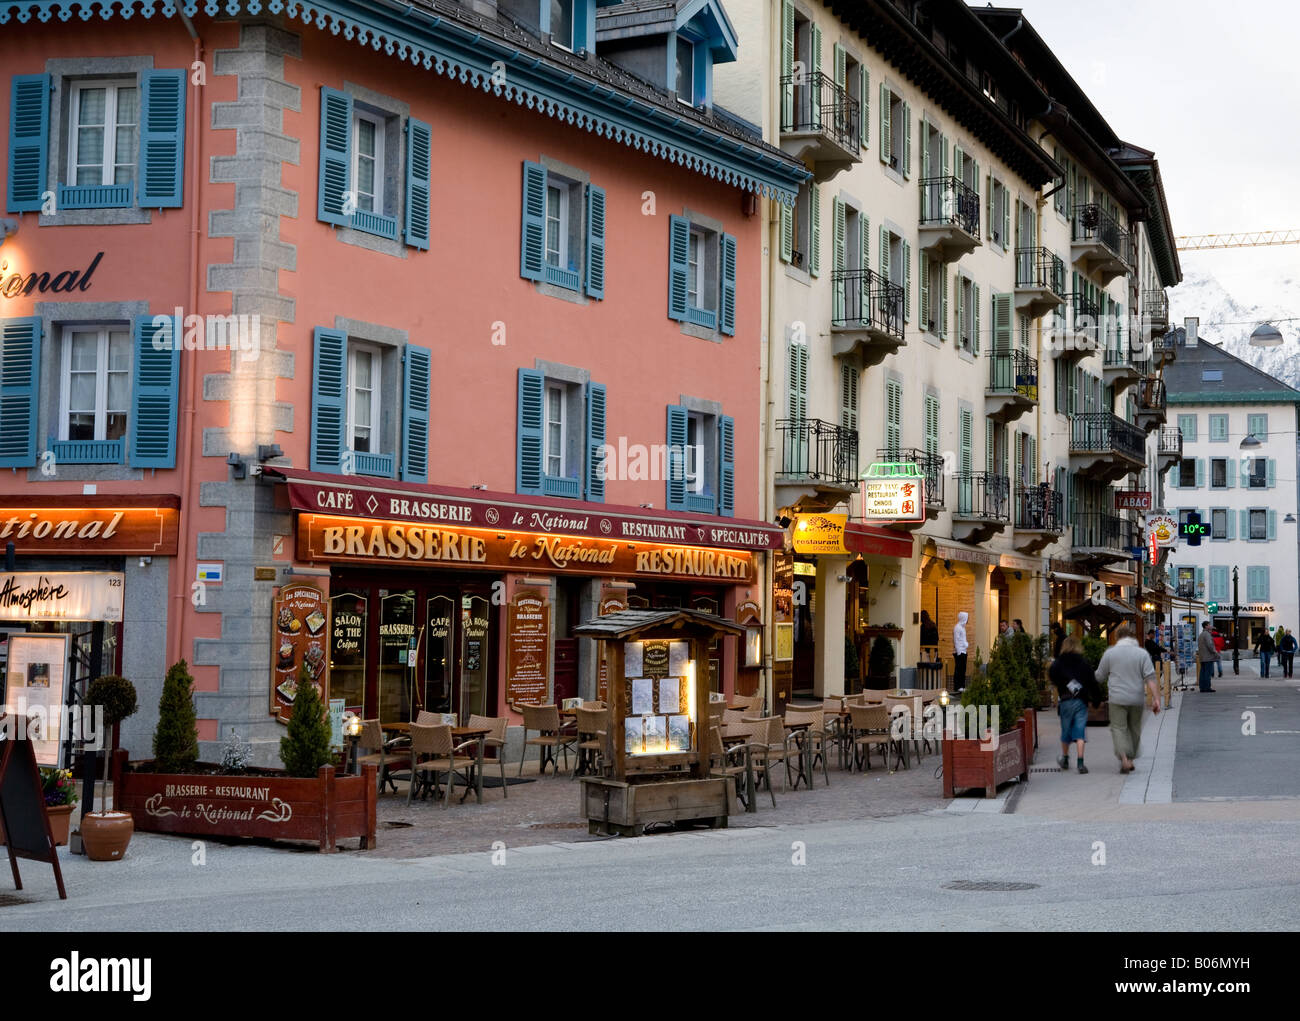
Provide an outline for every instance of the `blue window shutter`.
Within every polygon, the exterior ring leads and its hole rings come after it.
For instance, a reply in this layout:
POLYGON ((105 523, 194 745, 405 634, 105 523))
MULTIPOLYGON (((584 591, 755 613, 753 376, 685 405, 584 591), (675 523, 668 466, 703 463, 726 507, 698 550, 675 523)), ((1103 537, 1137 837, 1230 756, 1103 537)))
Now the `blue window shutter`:
POLYGON ((682 406, 668 405, 667 410, 667 431, 668 457, 666 491, 666 507, 671 510, 686 510, 686 500, 685 448, 687 443, 687 409, 682 406))
POLYGON ((36 463, 37 408, 40 372, 41 321, 35 317, 0 319, 0 468, 34 467, 36 463))
POLYGON ((347 380, 346 335, 343 331, 317 327, 314 332, 314 343, 312 367, 312 410, 310 460, 310 470, 340 472, 343 467, 343 454, 346 443, 345 431, 347 380))
POLYGON ((7 196, 6 209, 11 212, 41 210, 48 150, 51 77, 47 74, 13 76, 11 91, 7 196))
POLYGON ((1276 458, 1268 458, 1266 466, 1266 488, 1274 488, 1276 484, 1276 458))
POLYGON ((670 216, 669 277, 669 319, 684 320, 687 314, 687 308, 689 245, 689 220, 674 215, 670 216))
POLYGON ((522 494, 541 495, 543 490, 543 447, 545 379, 543 372, 521 368, 518 372, 517 458, 517 471, 516 492, 522 494))
POLYGON ((351 186, 351 136, 353 112, 353 101, 351 95, 322 85, 321 94, 321 108, 318 213, 319 220, 341 226, 349 226, 351 215, 344 213, 344 205, 351 186))
POLYGON ((586 499, 591 502, 605 502, 605 476, 606 466, 603 449, 606 441, 606 386, 598 383, 588 383, 587 388, 586 413, 586 499))
POLYGON ((427 251, 430 247, 431 131, 429 124, 410 117, 407 124, 406 165, 404 228, 405 242, 408 246, 427 251))
POLYGON ((719 420, 719 513, 723 516, 734 517, 734 419, 729 416, 721 416, 719 420))
POLYGON ((156 70, 141 72, 142 104, 137 202, 141 208, 181 207, 183 203, 184 139, 186 96, 186 73, 182 70, 156 70))
POLYGON ((1267 539, 1271 541, 1276 539, 1276 511, 1271 509, 1267 511, 1267 539))
POLYGON ((1260 568, 1260 600, 1266 602, 1271 599, 1271 570, 1270 566, 1266 565, 1260 568))
POLYGON ((540 282, 544 277, 545 256, 545 223, 547 180, 547 171, 542 165, 524 160, 523 167, 521 261, 521 277, 540 282))
POLYGON ((596 299, 603 299, 605 290, 606 198, 604 189, 593 185, 587 185, 586 233, 586 294, 596 299))
POLYGON ((1243 509, 1239 511, 1239 522, 1240 538, 1247 540, 1251 539, 1250 530, 1250 513, 1248 509, 1243 509))
POLYGON ((721 255, 721 274, 720 331, 727 335, 734 335, 735 331, 736 250, 736 237, 724 233, 721 237, 720 251, 721 255))
POLYGON ((431 355, 429 349, 408 343, 404 353, 403 400, 403 429, 401 478, 406 481, 428 482, 428 451, 431 355))
POLYGON ((180 321, 172 317, 155 317, 146 315, 135 318, 133 338, 133 376, 132 409, 129 425, 129 458, 132 468, 175 468, 179 385, 180 321))
POLYGON ((1201 567, 1195 567, 1195 578, 1197 595, 1203 598, 1205 591, 1205 569, 1201 567))

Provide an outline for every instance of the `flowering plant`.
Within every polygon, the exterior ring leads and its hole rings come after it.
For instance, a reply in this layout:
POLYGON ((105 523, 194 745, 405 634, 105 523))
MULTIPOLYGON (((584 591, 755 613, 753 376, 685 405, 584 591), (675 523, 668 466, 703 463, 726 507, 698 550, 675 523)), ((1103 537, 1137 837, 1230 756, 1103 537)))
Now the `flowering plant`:
POLYGON ((48 767, 41 767, 42 786, 45 806, 50 807, 76 805, 78 798, 75 781, 71 770, 48 767))

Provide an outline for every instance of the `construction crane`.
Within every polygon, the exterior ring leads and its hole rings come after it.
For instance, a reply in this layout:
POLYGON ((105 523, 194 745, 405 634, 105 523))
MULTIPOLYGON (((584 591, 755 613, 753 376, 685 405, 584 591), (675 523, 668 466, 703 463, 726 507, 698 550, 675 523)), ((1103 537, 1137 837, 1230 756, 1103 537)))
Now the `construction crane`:
POLYGON ((1288 230, 1284 231, 1265 231, 1181 236, 1175 237, 1175 247, 1181 251, 1287 245, 1292 244, 1300 244, 1300 230, 1288 230))

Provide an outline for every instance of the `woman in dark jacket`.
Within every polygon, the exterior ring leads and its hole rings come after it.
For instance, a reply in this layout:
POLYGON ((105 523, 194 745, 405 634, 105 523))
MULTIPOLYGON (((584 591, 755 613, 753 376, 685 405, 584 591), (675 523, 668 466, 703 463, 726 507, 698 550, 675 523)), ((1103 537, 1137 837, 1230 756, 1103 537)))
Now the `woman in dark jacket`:
POLYGON ((1049 677, 1056 687, 1059 695, 1058 714, 1061 721, 1061 752, 1058 763, 1064 771, 1069 767, 1069 746, 1072 741, 1077 744, 1077 767, 1080 774, 1088 772, 1084 759, 1088 702, 1098 706, 1101 701, 1101 692, 1090 663, 1083 654, 1080 638, 1071 634, 1062 641, 1060 655, 1053 661, 1049 670, 1049 677))

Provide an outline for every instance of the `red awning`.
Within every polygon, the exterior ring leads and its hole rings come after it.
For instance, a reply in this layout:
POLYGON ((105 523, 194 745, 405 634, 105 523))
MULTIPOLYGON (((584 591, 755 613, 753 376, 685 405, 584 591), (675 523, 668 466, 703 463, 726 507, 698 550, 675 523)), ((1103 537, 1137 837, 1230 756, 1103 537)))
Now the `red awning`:
POLYGON ((878 526, 850 522, 846 525, 844 539, 845 546, 850 552, 908 559, 912 556, 913 542, 911 533, 878 526))
POLYGON ((296 510, 384 520, 395 520, 583 536, 603 540, 630 540, 749 550, 782 549, 785 530, 761 522, 714 516, 654 510, 414 483, 310 472, 298 469, 266 467, 265 476, 286 481, 290 507, 296 510))

